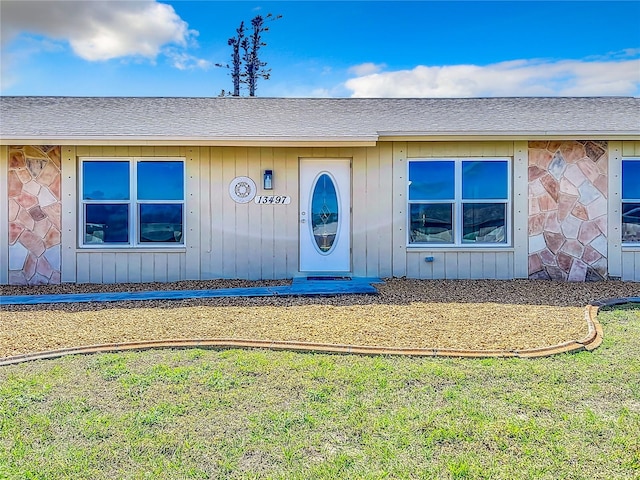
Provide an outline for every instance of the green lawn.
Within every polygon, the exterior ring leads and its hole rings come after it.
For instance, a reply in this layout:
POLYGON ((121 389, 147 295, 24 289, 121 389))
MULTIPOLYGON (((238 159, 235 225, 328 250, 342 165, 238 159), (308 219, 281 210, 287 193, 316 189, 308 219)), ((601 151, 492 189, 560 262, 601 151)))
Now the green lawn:
POLYGON ((246 350, 170 350, 69 357, 0 368, 0 479, 95 479, 280 478, 285 479, 358 478, 625 479, 640 478, 640 304, 600 313, 605 333, 604 343, 598 350, 532 360, 369 357, 246 350))

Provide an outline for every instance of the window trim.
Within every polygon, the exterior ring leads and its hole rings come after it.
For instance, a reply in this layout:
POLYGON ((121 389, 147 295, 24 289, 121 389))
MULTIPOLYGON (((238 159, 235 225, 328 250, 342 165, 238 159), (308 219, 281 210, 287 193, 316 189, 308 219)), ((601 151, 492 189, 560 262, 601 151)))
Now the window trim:
POLYGON ((405 191, 407 212, 405 218, 406 233, 405 238, 407 249, 452 249, 456 250, 463 249, 480 250, 513 249, 513 243, 512 235, 513 217, 513 157, 431 157, 429 158, 408 158, 406 168, 406 187, 405 191), (462 211, 464 203, 504 203, 506 208, 505 217, 505 243, 462 243, 463 222, 462 211), (409 174, 410 164, 414 162, 438 162, 446 161, 454 163, 454 200, 411 200, 409 193, 410 185, 410 178, 409 174), (507 162, 507 199, 471 199, 463 200, 462 195, 462 164, 467 161, 492 162, 507 162), (453 216, 452 220, 454 237, 454 241, 450 243, 427 243, 411 242, 411 204, 438 204, 453 204, 453 216))
POLYGON ((78 205, 77 218, 78 232, 77 236, 78 248, 90 250, 90 249, 118 251, 125 250, 141 250, 148 251, 153 250, 182 249, 186 247, 187 217, 186 212, 186 157, 157 157, 123 156, 87 157, 78 157, 78 205), (137 165, 144 161, 166 162, 181 162, 183 166, 183 200, 138 200, 137 195, 137 165), (85 162, 129 162, 129 200, 84 200, 83 195, 84 183, 83 166, 85 162), (128 230, 129 238, 127 242, 117 243, 85 243, 85 231, 86 205, 92 204, 121 204, 128 205, 128 230), (181 242, 139 242, 139 221, 141 204, 155 204, 177 204, 182 206, 182 237, 181 242))
POLYGON ((625 203, 640 203, 640 198, 625 198, 623 190, 624 180, 624 173, 623 164, 628 161, 640 163, 640 157, 622 157, 620 164, 620 212, 619 217, 621 237, 620 235, 621 248, 627 248, 636 249, 640 247, 640 241, 625 241, 622 236, 622 227, 623 223, 622 218, 623 207, 625 203))

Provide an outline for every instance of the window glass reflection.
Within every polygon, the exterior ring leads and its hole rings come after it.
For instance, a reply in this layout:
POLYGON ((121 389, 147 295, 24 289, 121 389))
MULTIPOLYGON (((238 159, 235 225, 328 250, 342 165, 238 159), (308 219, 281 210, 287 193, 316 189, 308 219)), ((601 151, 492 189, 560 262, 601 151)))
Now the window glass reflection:
POLYGON ((409 200, 452 200, 455 195, 455 177, 454 172, 455 166, 454 162, 448 161, 415 161, 409 163, 409 200))
POLYGON ((462 161, 462 199, 508 199, 508 163, 503 161, 462 161))
POLYGON ((137 164, 137 197, 141 200, 182 200, 184 197, 184 182, 183 163, 175 161, 142 161, 137 164))
POLYGON ((466 203, 462 205, 463 211, 463 243, 506 243, 505 225, 506 211, 506 205, 503 203, 466 203))
POLYGON ((622 242, 640 242, 640 203, 622 203, 622 242))
POLYGON ((622 160, 622 199, 636 200, 640 199, 640 160, 622 160))
POLYGON ((129 176, 129 162, 125 161, 86 161, 82 163, 83 173, 83 190, 82 194, 84 200, 128 200, 130 187, 129 176))
POLYGON ((128 243, 129 236, 128 232, 129 218, 128 204, 89 204, 85 206, 85 244, 110 243, 128 243))
POLYGON ((452 209, 453 205, 449 203, 443 204, 410 204, 410 243, 451 243, 454 241, 453 232, 453 220, 452 209))
POLYGON ((140 243, 182 243, 183 235, 183 207, 179 204, 139 204, 139 229, 140 243))

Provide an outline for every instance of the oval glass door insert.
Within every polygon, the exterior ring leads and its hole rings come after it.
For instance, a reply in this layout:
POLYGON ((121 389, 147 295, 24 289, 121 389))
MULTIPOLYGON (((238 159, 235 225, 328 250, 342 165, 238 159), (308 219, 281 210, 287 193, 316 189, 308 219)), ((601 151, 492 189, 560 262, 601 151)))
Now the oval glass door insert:
POLYGON ((311 227, 313 238, 320 252, 324 254, 329 254, 335 244, 338 233, 339 217, 338 197, 335 184, 330 175, 326 173, 322 173, 317 179, 312 191, 311 206, 311 227))

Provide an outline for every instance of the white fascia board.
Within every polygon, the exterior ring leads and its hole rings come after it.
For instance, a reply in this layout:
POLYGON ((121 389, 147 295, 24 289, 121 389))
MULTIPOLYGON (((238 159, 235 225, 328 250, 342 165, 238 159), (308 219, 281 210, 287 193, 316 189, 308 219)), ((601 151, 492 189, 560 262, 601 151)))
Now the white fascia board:
POLYGON ((18 137, 9 137, 5 136, 0 138, 0 145, 88 145, 167 146, 253 146, 276 147, 361 147, 376 146, 378 136, 354 137, 150 137, 128 136, 102 136, 90 137, 86 136, 18 137))
POLYGON ((512 132, 494 132, 492 131, 482 132, 384 132, 379 133, 379 141, 486 141, 507 140, 512 141, 517 139, 536 140, 640 140, 640 131, 623 132, 613 131, 608 131, 596 132, 590 131, 586 132, 580 131, 534 131, 512 132))

